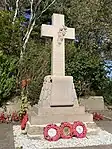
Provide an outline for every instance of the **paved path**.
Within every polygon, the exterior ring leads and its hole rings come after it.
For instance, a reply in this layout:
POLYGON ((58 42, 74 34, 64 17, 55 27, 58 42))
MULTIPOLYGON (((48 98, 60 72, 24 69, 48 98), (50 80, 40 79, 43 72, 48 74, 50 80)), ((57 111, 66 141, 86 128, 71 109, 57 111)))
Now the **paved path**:
POLYGON ((12 129, 13 131, 12 126, 12 124, 0 124, 0 149, 15 149, 14 144, 13 133, 12 129))
POLYGON ((110 133, 112 133, 112 121, 100 121, 96 122, 99 127, 103 130, 105 130, 110 133))

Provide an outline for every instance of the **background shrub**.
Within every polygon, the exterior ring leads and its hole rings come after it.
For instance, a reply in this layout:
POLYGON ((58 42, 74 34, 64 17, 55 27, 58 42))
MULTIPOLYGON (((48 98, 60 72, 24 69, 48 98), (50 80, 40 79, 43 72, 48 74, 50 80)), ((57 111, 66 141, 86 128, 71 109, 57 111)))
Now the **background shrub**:
POLYGON ((15 90, 16 88, 16 74, 17 76, 16 66, 17 60, 15 58, 4 54, 0 51, 0 104, 2 104, 2 103, 7 101, 8 97, 9 99, 10 97, 15 90))

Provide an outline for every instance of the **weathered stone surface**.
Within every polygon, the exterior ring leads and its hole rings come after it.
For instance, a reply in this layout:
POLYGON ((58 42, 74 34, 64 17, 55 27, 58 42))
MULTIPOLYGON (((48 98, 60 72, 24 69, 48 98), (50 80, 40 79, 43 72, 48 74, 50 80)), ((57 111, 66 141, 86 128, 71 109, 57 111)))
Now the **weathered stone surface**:
POLYGON ((41 115, 39 116, 44 115, 50 115, 48 116, 55 114, 53 115, 58 114, 64 114, 62 115, 71 114, 85 114, 85 107, 84 106, 76 107, 75 106, 71 107, 54 107, 42 108, 38 108, 38 109, 37 111, 37 107, 33 106, 35 107, 33 108, 36 113, 37 113, 38 110, 38 115, 41 115))
POLYGON ((73 90, 72 86, 73 82, 73 77, 69 76, 63 76, 65 77, 61 76, 56 77, 58 76, 52 76, 52 88, 51 93, 50 106, 66 106, 67 104, 67 106, 71 105, 69 106, 73 105, 73 101, 72 96, 73 90))
POLYGON ((37 125, 32 125, 28 123, 27 124, 27 133, 31 138, 31 135, 35 136, 39 135, 43 135, 43 129, 45 128, 37 125))
POLYGON ((80 103, 80 105, 85 106, 86 110, 104 110, 104 106, 105 108, 104 104, 104 100, 102 96, 91 96, 89 97, 81 98, 79 99, 80 103))
POLYGON ((58 77, 50 76, 51 75, 44 77, 44 81, 40 96, 40 101, 39 99, 38 107, 42 107, 57 106, 70 106, 75 104, 76 107, 80 107, 79 106, 76 93, 75 88, 73 82, 73 77, 69 76, 63 76, 65 77, 57 76, 58 77))
POLYGON ((93 121, 93 115, 91 114, 86 113, 84 114, 73 114, 75 113, 67 114, 64 115, 62 114, 45 115, 40 115, 42 116, 37 115, 34 111, 30 111, 32 112, 29 112, 29 122, 33 125, 40 125, 52 123, 60 123, 65 121, 70 122, 76 121, 91 122, 93 121))
POLYGON ((51 92, 52 84, 52 78, 49 74, 49 76, 46 76, 44 79, 43 86, 41 90, 40 97, 38 105, 38 107, 49 107, 50 105, 51 92))

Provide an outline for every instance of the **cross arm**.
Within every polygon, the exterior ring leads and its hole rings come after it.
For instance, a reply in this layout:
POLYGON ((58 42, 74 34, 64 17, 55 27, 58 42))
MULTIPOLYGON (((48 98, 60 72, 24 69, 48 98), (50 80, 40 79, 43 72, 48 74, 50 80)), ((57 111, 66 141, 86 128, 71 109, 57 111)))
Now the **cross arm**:
POLYGON ((67 28, 67 33, 65 34, 65 38, 68 39, 75 39, 75 28, 67 28))
POLYGON ((41 29, 41 36, 53 37, 53 31, 54 29, 52 25, 48 25, 42 24, 41 29))

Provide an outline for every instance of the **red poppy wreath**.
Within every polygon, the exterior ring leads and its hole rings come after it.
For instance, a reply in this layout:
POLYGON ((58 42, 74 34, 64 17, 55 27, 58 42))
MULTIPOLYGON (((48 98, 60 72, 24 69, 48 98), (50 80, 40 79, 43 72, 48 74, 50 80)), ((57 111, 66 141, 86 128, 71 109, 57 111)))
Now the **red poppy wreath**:
POLYGON ((44 129, 44 138, 49 141, 55 141, 59 140, 60 136, 60 129, 57 125, 53 124, 51 124, 47 125, 44 129))
POLYGON ((67 122, 63 122, 62 124, 61 122, 60 130, 61 138, 65 139, 69 139, 72 138, 73 134, 73 125, 67 122))
POLYGON ((82 138, 86 137, 87 131, 87 129, 84 123, 77 121, 78 122, 74 122, 73 127, 73 135, 78 138, 82 138))

